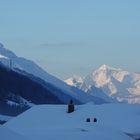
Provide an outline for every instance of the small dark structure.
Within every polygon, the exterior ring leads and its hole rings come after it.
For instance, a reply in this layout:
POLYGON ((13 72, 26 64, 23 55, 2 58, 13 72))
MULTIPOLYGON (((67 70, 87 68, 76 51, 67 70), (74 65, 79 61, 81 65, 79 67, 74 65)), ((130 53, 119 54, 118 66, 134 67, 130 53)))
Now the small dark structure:
POLYGON ((88 118, 87 117, 86 122, 90 122, 90 118, 88 118))
POLYGON ((90 118, 88 118, 87 117, 86 122, 92 122, 92 121, 96 123, 97 122, 97 118, 92 118, 94 119, 90 118))
POLYGON ((94 118, 93 122, 97 122, 97 118, 94 118))
POLYGON ((74 112, 75 108, 74 105, 73 100, 70 100, 69 104, 68 105, 68 113, 70 113, 74 112))

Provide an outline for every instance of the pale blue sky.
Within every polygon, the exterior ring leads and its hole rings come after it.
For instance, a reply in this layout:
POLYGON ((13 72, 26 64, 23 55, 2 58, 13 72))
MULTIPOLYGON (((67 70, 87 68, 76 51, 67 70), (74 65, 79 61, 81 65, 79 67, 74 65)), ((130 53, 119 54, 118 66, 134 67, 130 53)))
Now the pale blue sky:
POLYGON ((86 75, 87 73, 103 64, 107 64, 114 67, 118 67, 132 71, 140 72, 140 0, 0 0, 0 42, 4 44, 8 49, 12 49, 17 54, 35 61, 50 73, 62 79, 64 79, 74 74, 86 75))

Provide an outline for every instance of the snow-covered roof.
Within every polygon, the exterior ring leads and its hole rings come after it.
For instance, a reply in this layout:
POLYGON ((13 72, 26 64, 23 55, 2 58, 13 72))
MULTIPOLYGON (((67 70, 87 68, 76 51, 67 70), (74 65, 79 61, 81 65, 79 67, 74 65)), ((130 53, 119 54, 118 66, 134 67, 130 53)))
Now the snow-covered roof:
POLYGON ((44 105, 36 106, 27 111, 16 118, 8 122, 5 126, 13 130, 18 133, 23 135, 27 137, 31 140, 58 140, 58 139, 65 140, 73 139, 74 140, 94 140, 92 139, 99 140, 131 140, 133 139, 127 135, 140 136, 140 110, 139 112, 140 105, 117 104, 109 104, 99 105, 88 104, 76 106, 76 111, 72 113, 67 113, 67 105, 44 105), (92 121, 90 123, 87 123, 85 119, 90 118, 93 120, 95 116, 97 119, 97 124, 92 121))

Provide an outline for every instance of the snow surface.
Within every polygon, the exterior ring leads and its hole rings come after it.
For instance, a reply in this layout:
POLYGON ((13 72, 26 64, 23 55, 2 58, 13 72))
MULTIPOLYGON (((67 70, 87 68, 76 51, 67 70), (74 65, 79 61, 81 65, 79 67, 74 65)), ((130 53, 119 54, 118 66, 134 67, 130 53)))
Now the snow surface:
POLYGON ((0 54, 0 58, 2 58, 6 59, 8 58, 0 54))
POLYGON ((5 127, 0 125, 0 139, 3 140, 28 140, 28 139, 21 135, 16 133, 16 132, 13 131, 5 127))
POLYGON ((135 137, 140 138, 140 105, 118 104, 111 104, 95 105, 90 103, 88 104, 76 106, 76 111, 72 113, 67 113, 67 105, 42 105, 36 106, 15 118, 5 124, 5 128, 6 127, 18 133, 27 137, 31 140, 59 140, 57 139, 66 140, 71 140, 71 139, 75 140, 79 139, 80 140, 94 140, 92 139, 99 140, 131 140, 135 137), (86 122, 86 118, 90 118, 92 122, 86 122), (96 116, 97 119, 97 123, 93 122, 93 120, 96 116))
POLYGON ((3 121, 8 121, 13 118, 12 116, 0 115, 0 120, 3 121))

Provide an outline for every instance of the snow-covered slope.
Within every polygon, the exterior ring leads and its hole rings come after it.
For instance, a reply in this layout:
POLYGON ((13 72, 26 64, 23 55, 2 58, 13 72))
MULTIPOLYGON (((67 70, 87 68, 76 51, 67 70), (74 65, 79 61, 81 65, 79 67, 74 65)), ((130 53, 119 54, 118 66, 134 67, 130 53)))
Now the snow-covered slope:
MULTIPOLYGON (((6 66, 16 71, 17 68, 28 73, 40 78, 46 81, 46 82, 51 84, 56 87, 60 90, 62 91, 69 96, 76 99, 77 100, 79 100, 79 102, 84 103, 91 101, 93 101, 97 98, 92 97, 77 89, 78 90, 76 90, 72 88, 62 81, 53 76, 49 74, 44 70, 36 64, 35 63, 31 61, 17 56, 12 52, 11 51, 6 49, 1 43, 0 45, 0 62, 4 64, 6 66)), ((101 102, 99 100, 98 103, 103 103, 104 103, 102 98, 101 102)), ((61 94, 59 98, 63 98, 61 94)), ((59 96, 58 94, 57 97, 59 96)))
POLYGON ((0 115, 0 120, 7 121, 13 118, 13 117, 8 116, 4 115, 0 115))
POLYGON ((46 105, 36 106, 32 108, 24 113, 5 124, 5 128, 6 127, 14 131, 27 137, 31 140, 59 140, 57 139, 66 140, 71 140, 71 139, 75 140, 79 139, 80 140, 94 140, 92 139, 99 140, 134 140, 128 136, 140 138, 140 110, 139 112, 140 105, 117 104, 111 104, 95 105, 90 103, 88 104, 76 106, 75 112, 71 113, 67 113, 67 105, 46 105), (87 117, 91 119, 91 122, 86 122, 87 117), (93 122, 93 118, 97 118, 97 123, 93 122))
POLYGON ((130 72, 119 69, 113 68, 106 65, 102 65, 100 68, 92 72, 86 76, 83 80, 83 84, 82 84, 80 89, 84 89, 84 91, 90 91, 91 94, 92 92, 91 88, 94 86, 101 89, 105 94, 114 99, 116 99, 121 102, 134 103, 140 103, 140 74, 138 73, 130 72))
POLYGON ((0 125, 0 139, 3 140, 28 140, 28 139, 21 135, 16 133, 16 132, 13 131, 5 127, 0 125))
MULTIPOLYGON (((6 67, 2 65, 0 65, 0 114, 6 115, 15 116, 21 113, 29 108, 34 105, 39 104, 63 104, 65 103, 63 100, 64 97, 70 100, 71 98, 72 97, 68 97, 66 94, 50 84, 49 84, 38 78, 32 76, 26 73, 27 74, 19 72, 21 73, 11 70, 10 70, 6 67), (56 93, 62 95, 62 97, 60 100, 56 95, 56 93)), ((2 120, 0 119, 2 122, 2 124, 4 120, 2 120)))
POLYGON ((5 123, 14 117, 11 116, 3 115, 0 115, 0 124, 4 124, 5 123))

